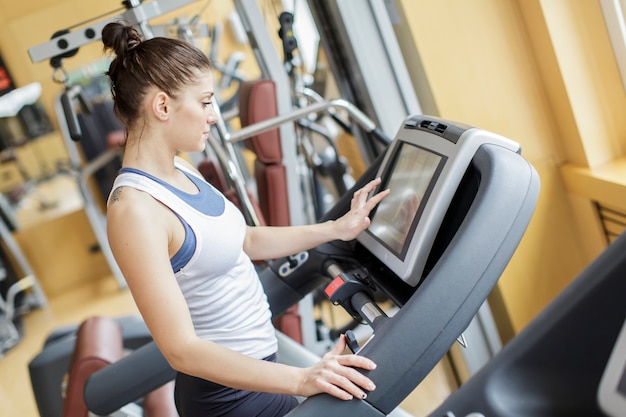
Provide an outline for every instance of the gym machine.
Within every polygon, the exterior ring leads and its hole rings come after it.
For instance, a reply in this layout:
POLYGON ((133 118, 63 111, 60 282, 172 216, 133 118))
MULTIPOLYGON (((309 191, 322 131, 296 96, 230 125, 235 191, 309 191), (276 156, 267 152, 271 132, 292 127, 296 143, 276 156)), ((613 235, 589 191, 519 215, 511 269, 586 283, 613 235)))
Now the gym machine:
MULTIPOLYGON (((386 150, 322 220, 337 218, 348 211, 353 192, 378 175, 382 178, 381 187, 391 189, 390 195, 373 211, 371 227, 352 242, 330 242, 311 250, 269 262, 260 274, 272 311, 276 316, 317 288, 322 287, 332 303, 344 307, 348 313, 371 326, 373 333, 366 341, 352 339, 350 345, 355 353, 371 358, 379 367, 367 373, 378 387, 364 400, 342 401, 327 395, 318 395, 304 400, 289 416, 376 416, 395 415, 398 405, 418 386, 470 323, 496 283, 523 235, 534 210, 539 191, 539 178, 533 167, 522 157, 517 143, 478 128, 432 117, 412 116, 407 118, 386 150), (375 291, 382 291, 399 309, 390 317, 373 301, 375 291)), ((172 379, 174 374, 154 343, 150 341, 119 361, 92 375, 85 384, 85 400, 90 410, 97 415, 109 415, 172 379)), ((288 363, 312 356, 304 347, 282 340, 278 354, 279 361, 288 363)), ((39 373, 46 367, 45 348, 37 359, 39 373)))
POLYGON ((502 417, 524 416, 529 417, 601 416, 626 417, 626 304, 623 299, 626 292, 626 234, 622 234, 533 320, 477 373, 447 398, 439 408, 432 413, 432 417, 483 417, 487 416, 502 417))
MULTIPOLYGON (((5 352, 17 345, 22 340, 21 315, 33 308, 43 307, 48 303, 45 294, 25 255, 12 234, 18 227, 17 221, 14 215, 14 209, 6 196, 0 193, 0 241, 4 244, 0 248, 0 360, 5 352)), ((27 108, 35 105, 41 94, 41 84, 33 83, 24 87, 15 89, 3 95, 0 101, 0 118, 14 118, 27 108)), ((6 132, 0 130, 0 138, 7 139, 4 134, 12 131, 9 127, 6 132)), ((41 129, 37 129, 36 123, 32 123, 32 128, 40 134, 41 129)), ((0 140, 2 148, 7 144, 0 140)), ((26 135, 25 119, 23 130, 26 135)))
POLYGON ((151 26, 148 22, 154 18, 168 13, 198 0, 156 0, 146 3, 141 0, 126 0, 122 2, 125 10, 121 13, 92 23, 72 32, 68 29, 58 31, 53 35, 51 40, 30 48, 28 52, 32 62, 40 62, 50 58, 50 64, 56 69, 61 68, 61 60, 75 55, 80 47, 101 39, 101 32, 105 25, 120 19, 127 20, 134 24, 143 34, 147 38, 164 35, 165 27, 151 26))
MULTIPOLYGON (((120 152, 119 148, 101 149, 100 137, 87 140, 88 134, 83 135, 84 117, 82 124, 78 114, 93 115, 95 106, 91 104, 79 85, 70 85, 69 76, 63 68, 63 59, 72 57, 77 54, 80 47, 101 39, 101 32, 106 24, 121 19, 127 20, 137 27, 146 39, 156 36, 165 36, 169 29, 166 25, 150 25, 150 20, 192 3, 198 0, 155 0, 145 3, 141 0, 124 0, 122 10, 111 11, 108 17, 96 16, 97 21, 82 22, 80 28, 73 27, 57 31, 49 41, 29 48, 28 53, 32 62, 36 63, 48 59, 53 69, 53 81, 63 85, 64 90, 55 100, 54 105, 63 139, 69 154, 72 174, 75 174, 87 217, 91 225, 100 248, 120 288, 126 288, 126 282, 113 256, 108 244, 104 216, 89 182, 95 177, 99 187, 104 189, 112 183, 112 179, 107 174, 118 169, 118 159, 120 152), (88 161, 84 164, 81 152, 88 161)), ((205 25, 198 24, 197 19, 191 19, 189 23, 178 25, 178 35, 188 39, 191 35, 208 36, 208 30, 205 25)), ((99 104, 95 115, 106 122, 107 128, 114 125, 112 110, 109 118, 104 108, 99 104)), ((106 132, 96 132, 92 129, 92 136, 106 136, 106 132)))

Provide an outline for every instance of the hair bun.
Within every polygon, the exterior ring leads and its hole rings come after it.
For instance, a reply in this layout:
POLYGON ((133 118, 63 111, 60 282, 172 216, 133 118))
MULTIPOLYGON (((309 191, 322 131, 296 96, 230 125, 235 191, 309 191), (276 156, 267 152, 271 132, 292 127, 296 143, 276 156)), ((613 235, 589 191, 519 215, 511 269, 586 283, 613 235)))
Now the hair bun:
POLYGON ((102 31, 102 41, 104 45, 104 49, 113 51, 118 57, 123 57, 131 50, 137 47, 143 40, 141 34, 127 21, 119 20, 106 24, 102 31))

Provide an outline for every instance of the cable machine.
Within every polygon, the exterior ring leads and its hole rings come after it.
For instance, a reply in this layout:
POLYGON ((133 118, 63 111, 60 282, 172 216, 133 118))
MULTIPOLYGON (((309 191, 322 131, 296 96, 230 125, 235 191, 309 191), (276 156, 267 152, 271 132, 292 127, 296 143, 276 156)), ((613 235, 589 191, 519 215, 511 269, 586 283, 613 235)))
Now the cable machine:
POLYGON ((120 19, 130 20, 141 31, 145 38, 151 38, 162 31, 162 28, 150 26, 149 21, 154 18, 196 1, 197 0, 155 0, 145 4, 140 0, 124 0, 123 5, 123 12, 118 14, 119 9, 111 12, 109 17, 97 17, 73 32, 68 29, 59 30, 53 35, 51 40, 30 48, 28 52, 32 62, 39 62, 49 59, 53 70, 53 79, 63 86, 64 90, 55 101, 55 109, 64 142, 67 148, 73 170, 77 173, 77 180, 80 192, 83 199, 85 212, 91 225, 100 248, 120 288, 126 288, 127 284, 114 258, 109 246, 106 231, 104 215, 97 202, 97 198, 89 184, 89 179, 118 156, 119 151, 114 149, 106 150, 85 165, 82 160, 79 141, 83 134, 75 108, 80 106, 82 113, 90 113, 93 108, 79 87, 70 85, 68 76, 63 67, 63 59, 74 56, 80 47, 101 39, 102 29, 110 22, 120 19))

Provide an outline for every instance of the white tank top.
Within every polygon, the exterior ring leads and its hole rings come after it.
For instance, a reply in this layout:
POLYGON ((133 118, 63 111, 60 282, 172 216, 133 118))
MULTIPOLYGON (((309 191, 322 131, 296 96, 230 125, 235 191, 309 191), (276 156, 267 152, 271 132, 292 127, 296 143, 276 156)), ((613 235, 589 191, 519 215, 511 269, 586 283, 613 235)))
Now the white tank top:
POLYGON ((112 187, 128 186, 148 193, 154 198, 167 206, 186 224, 187 236, 181 252, 187 252, 188 261, 179 269, 174 271, 178 283, 187 302, 195 330, 198 336, 252 357, 262 359, 276 352, 277 342, 267 299, 253 264, 242 248, 246 230, 246 223, 240 211, 217 190, 196 173, 188 170, 183 166, 177 165, 199 188, 199 194, 188 194, 142 171, 124 168, 112 187), (193 244, 194 236, 189 236, 190 230, 195 236, 195 248, 193 244))

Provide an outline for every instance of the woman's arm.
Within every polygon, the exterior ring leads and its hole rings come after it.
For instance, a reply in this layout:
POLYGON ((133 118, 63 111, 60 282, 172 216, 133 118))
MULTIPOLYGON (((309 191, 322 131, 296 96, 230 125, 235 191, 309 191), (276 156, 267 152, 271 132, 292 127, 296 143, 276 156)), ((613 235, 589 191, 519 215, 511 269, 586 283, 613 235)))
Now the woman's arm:
POLYGON ((381 200, 389 194, 389 189, 380 192, 368 199, 368 195, 380 182, 380 178, 371 181, 362 188, 355 192, 351 202, 350 211, 338 219, 311 225, 280 227, 270 227, 264 226, 248 227, 244 247, 247 254, 254 260, 262 260, 273 259, 294 254, 317 246, 330 241, 338 239, 348 241, 355 238, 370 225, 369 213, 381 200))
POLYGON ((318 363, 310 368, 298 368, 251 358, 214 343, 198 338, 195 332, 184 297, 172 272, 169 260, 170 252, 177 247, 171 242, 176 227, 182 227, 179 220, 169 211, 146 194, 129 188, 117 188, 112 196, 107 213, 107 221, 109 242, 138 308, 158 347, 172 367, 181 372, 235 388, 303 396, 309 396, 324 392, 342 399, 364 396, 365 391, 373 389, 370 380, 353 368, 373 369, 374 365, 369 359, 355 355, 342 355, 346 342, 341 342, 318 363))

